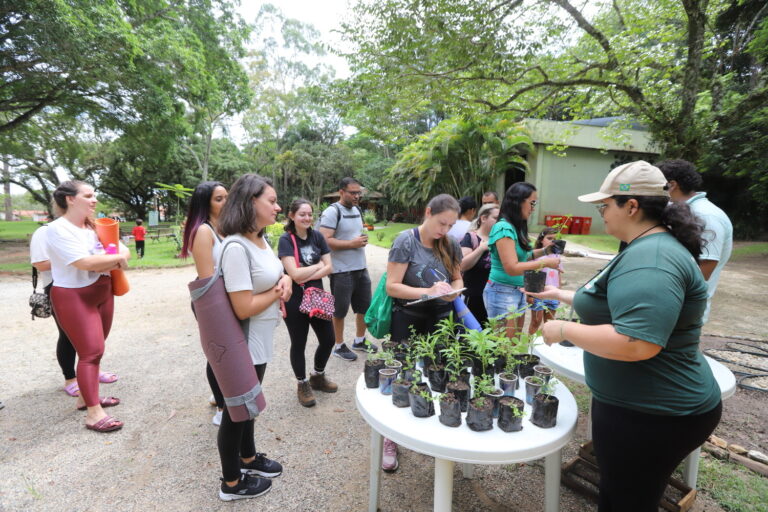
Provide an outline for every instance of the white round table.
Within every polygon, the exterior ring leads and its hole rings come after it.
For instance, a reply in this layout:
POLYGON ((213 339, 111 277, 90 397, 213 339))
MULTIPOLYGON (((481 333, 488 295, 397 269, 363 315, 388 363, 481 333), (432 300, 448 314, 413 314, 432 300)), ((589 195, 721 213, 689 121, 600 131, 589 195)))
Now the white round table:
MULTIPOLYGON (((582 349, 578 347, 567 347, 560 344, 547 345, 543 343, 542 339, 538 338, 534 347, 534 353, 540 357, 542 362, 564 376, 577 382, 585 383, 585 375, 582 349)), ((725 400, 733 395, 736 390, 736 380, 734 374, 726 367, 717 361, 705 355, 705 359, 708 363, 721 390, 721 399, 725 400)), ((683 476, 684 481, 691 489, 696 489, 700 452, 700 448, 696 448, 684 461, 683 476)), ((591 438, 591 428, 588 428, 588 434, 591 438)))
MULTIPOLYGON (((378 507, 383 436, 408 449, 434 457, 435 461, 434 510, 441 512, 450 511, 452 506, 453 476, 454 463, 475 464, 507 464, 545 458, 545 512, 557 512, 559 508, 561 449, 571 438, 575 429, 578 413, 576 402, 573 396, 564 384, 558 384, 555 395, 560 399, 556 426, 549 429, 542 429, 529 422, 531 407, 526 403, 522 432, 507 433, 497 428, 495 420, 493 430, 475 433, 466 426, 466 414, 462 414, 462 425, 456 428, 444 426, 438 420, 439 404, 435 403, 436 414, 428 418, 417 418, 412 415, 410 408, 398 408, 393 405, 391 396, 383 395, 376 389, 367 389, 362 374, 356 385, 356 402, 359 412, 371 428, 371 446, 369 512, 376 512, 378 507)), ((522 385, 515 396, 524 400, 525 389, 522 385)), ((471 473, 470 466, 465 466, 465 476, 469 477, 471 473)))

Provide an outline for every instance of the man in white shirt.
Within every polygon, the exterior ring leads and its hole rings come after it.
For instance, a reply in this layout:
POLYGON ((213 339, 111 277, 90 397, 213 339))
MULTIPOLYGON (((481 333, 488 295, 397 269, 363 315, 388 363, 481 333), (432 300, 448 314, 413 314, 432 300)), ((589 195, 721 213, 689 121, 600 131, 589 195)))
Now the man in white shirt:
POLYGON ((674 159, 655 164, 664 174, 669 183, 669 191, 671 199, 676 202, 684 202, 688 203, 692 211, 705 225, 702 237, 705 241, 700 258, 699 265, 708 285, 708 292, 707 307, 703 317, 703 323, 707 322, 710 311, 712 298, 716 290, 721 272, 731 255, 733 243, 733 230, 731 222, 725 212, 707 199, 706 192, 696 192, 701 188, 703 180, 700 173, 696 171, 693 164, 684 160, 674 159))

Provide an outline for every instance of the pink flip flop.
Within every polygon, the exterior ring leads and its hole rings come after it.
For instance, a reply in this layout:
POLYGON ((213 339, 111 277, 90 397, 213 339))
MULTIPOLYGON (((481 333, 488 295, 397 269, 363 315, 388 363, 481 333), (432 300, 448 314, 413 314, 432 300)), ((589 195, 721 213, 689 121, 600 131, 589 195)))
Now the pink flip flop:
MULTIPOLYGON (((120 404, 120 399, 115 397, 100 397, 99 403, 103 408, 116 406, 120 404)), ((76 408, 82 411, 87 409, 87 405, 83 405, 81 406, 76 408)))
POLYGON ((99 382, 102 383, 113 383, 117 381, 119 377, 115 374, 111 372, 100 372, 99 377, 99 382))
POLYGON ((92 425, 85 425, 87 429, 103 433, 115 431, 121 429, 124 423, 110 416, 106 416, 96 423, 92 425))
POLYGON ((74 381, 64 386, 63 389, 69 396, 73 397, 77 397, 80 395, 79 390, 79 386, 77 382, 78 381, 74 381))

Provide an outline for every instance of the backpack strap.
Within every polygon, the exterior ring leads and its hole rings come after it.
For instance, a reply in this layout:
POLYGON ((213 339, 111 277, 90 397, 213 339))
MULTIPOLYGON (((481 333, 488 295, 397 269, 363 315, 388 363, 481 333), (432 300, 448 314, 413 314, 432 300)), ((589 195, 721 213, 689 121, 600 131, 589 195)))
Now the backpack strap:
MULTIPOLYGON (((338 228, 338 226, 342 217, 342 211, 337 201, 336 203, 332 203, 332 205, 335 209, 337 212, 337 221, 334 230, 335 232, 338 228)), ((363 212, 360 206, 356 204, 355 208, 359 211, 361 218, 361 222, 363 217, 363 212)))
POLYGON ((470 238, 472 242, 472 249, 474 250, 478 248, 480 244, 480 239, 476 232, 470 230, 469 235, 470 233, 470 238))
POLYGON ((34 291, 36 294, 36 290, 38 279, 38 272, 36 268, 37 267, 32 266, 32 275, 33 293, 34 291))
POLYGON ((219 278, 223 278, 222 262, 225 251, 228 246, 233 244, 240 245, 244 250, 247 256, 249 271, 249 275, 252 274, 253 266, 252 256, 249 249, 240 241, 236 239, 229 239, 223 244, 217 264, 217 271, 204 286, 190 292, 192 301, 194 302, 205 294, 219 278))

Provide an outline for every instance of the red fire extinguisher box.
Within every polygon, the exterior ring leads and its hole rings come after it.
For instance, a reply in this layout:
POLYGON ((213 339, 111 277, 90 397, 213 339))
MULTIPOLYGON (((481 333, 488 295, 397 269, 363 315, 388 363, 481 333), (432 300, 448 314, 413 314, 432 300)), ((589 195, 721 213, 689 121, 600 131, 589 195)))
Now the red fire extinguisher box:
POLYGON ((573 220, 569 230, 570 235, 571 234, 581 234, 582 232, 582 224, 583 218, 581 217, 573 217, 573 220))
POLYGON ((591 230, 592 218, 590 217, 584 217, 582 223, 581 230, 581 234, 584 235, 589 235, 591 230))

